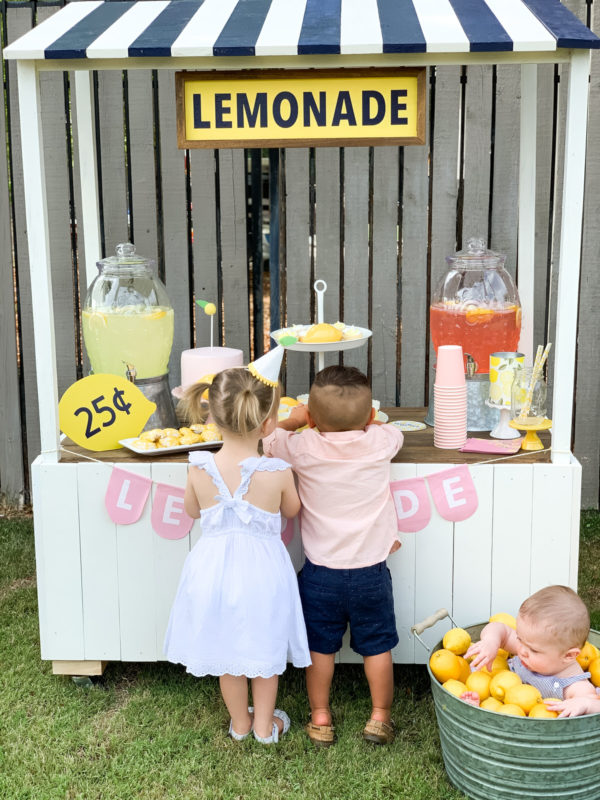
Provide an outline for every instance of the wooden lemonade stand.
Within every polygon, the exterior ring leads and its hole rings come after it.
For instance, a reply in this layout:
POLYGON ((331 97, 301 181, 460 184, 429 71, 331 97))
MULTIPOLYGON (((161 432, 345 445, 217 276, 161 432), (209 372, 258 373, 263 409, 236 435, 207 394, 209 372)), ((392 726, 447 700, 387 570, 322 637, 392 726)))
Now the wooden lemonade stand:
MULTIPOLYGON (((85 253, 80 254, 90 284, 101 254, 95 148, 92 72, 97 70, 176 69, 200 73, 274 69, 291 73, 319 69, 338 74, 455 64, 521 64, 518 266, 523 319, 520 349, 532 361, 534 263, 537 63, 570 64, 563 184, 551 450, 502 461, 434 448, 430 429, 409 435, 392 468, 393 479, 423 476, 454 463, 469 463, 479 502, 475 515, 457 524, 433 515, 428 527, 417 534, 402 534, 402 551, 391 559, 400 642, 393 654, 397 663, 425 662, 427 655, 410 634, 410 626, 440 607, 447 607, 456 623, 464 626, 488 617, 492 609, 514 613, 523 598, 545 584, 577 584, 581 466, 570 453, 590 55, 600 41, 556 0, 490 0, 474 3, 425 0, 354 2, 347 0, 276 0, 255 4, 242 0, 107 2, 85 0, 69 4, 4 50, 5 58, 17 60, 28 237, 31 267, 42 452, 32 465, 34 515, 42 659, 51 660, 56 674, 100 674, 106 661, 160 661, 165 627, 183 561, 201 532, 197 523, 188 537, 173 542, 156 536, 149 523, 149 506, 136 524, 118 527, 107 516, 103 502, 112 463, 154 480, 184 486, 187 458, 136 457, 122 450, 108 451, 91 461, 75 447, 61 448, 48 224, 40 108, 40 74, 50 70, 75 70, 85 253)), ((425 409, 386 409, 392 418, 423 419, 425 409)), ((349 139, 343 133, 320 144, 376 144, 375 139, 349 139)), ((296 562, 301 558, 298 535, 289 547, 296 562)), ((355 660, 348 646, 341 652, 341 661, 355 660)), ((431 645, 441 636, 438 629, 424 638, 431 645)), ((258 138, 254 146, 275 146, 258 138)))

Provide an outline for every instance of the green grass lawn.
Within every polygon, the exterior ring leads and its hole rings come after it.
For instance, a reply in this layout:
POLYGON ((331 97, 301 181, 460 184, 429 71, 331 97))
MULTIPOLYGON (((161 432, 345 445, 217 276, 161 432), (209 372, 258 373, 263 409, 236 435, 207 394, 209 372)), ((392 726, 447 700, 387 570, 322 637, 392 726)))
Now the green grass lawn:
MULTIPOLYGON (((395 666, 396 689, 393 713, 400 733, 391 748, 375 748, 364 743, 359 735, 371 709, 361 666, 343 665, 335 672, 333 703, 339 737, 336 746, 317 752, 301 731, 308 710, 302 672, 289 668, 281 680, 278 704, 292 716, 292 729, 278 747, 265 748, 250 740, 239 744, 226 737, 227 714, 221 702, 216 678, 194 679, 180 667, 164 664, 109 664, 102 681, 90 688, 78 687, 70 678, 52 676, 49 663, 40 662, 32 528, 31 519, 0 519, 0 799, 7 800, 125 800, 205 799, 284 800, 307 798, 338 800, 401 798, 416 800, 450 800, 464 797, 447 782, 440 751, 434 710, 425 667, 395 666)), ((600 629, 600 513, 582 513, 580 591, 592 612, 592 626, 600 629)))

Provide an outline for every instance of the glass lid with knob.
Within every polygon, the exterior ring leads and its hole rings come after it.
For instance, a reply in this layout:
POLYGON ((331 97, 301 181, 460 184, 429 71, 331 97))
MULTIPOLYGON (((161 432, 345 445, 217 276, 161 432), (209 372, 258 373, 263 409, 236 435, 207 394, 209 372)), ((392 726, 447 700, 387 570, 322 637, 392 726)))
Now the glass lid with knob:
POLYGON ((124 243, 116 246, 116 255, 97 261, 99 273, 89 286, 82 313, 82 326, 85 345, 93 372, 133 376, 138 379, 159 376, 167 373, 174 332, 174 313, 164 284, 154 273, 154 262, 136 253, 134 244, 124 243))
POLYGON ((465 356, 469 354, 476 363, 476 373, 489 373, 489 353, 500 351, 517 351, 521 326, 521 307, 516 286, 510 274, 504 267, 506 256, 487 249, 485 239, 470 238, 465 249, 445 258, 449 268, 433 291, 430 309, 430 325, 432 342, 435 350, 441 345, 461 345, 465 356))

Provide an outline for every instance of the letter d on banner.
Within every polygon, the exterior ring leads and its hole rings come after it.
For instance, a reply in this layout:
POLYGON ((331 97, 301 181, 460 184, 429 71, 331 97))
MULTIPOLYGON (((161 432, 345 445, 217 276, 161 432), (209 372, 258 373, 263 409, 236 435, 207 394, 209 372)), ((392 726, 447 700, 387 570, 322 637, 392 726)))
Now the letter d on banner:
POLYGON ((397 527, 400 532, 415 532, 421 530, 429 523, 431 516, 431 508, 424 478, 414 478, 395 481, 390 483, 390 488, 395 505, 397 520, 397 527))
POLYGON ((134 523, 140 518, 150 490, 152 482, 149 478, 115 467, 113 468, 105 496, 105 505, 112 521, 117 524, 125 525, 134 523))
POLYGON ((153 501, 151 519, 153 529, 161 537, 173 540, 185 537, 192 527, 193 519, 187 515, 184 509, 184 489, 163 484, 157 482, 156 491, 153 501))

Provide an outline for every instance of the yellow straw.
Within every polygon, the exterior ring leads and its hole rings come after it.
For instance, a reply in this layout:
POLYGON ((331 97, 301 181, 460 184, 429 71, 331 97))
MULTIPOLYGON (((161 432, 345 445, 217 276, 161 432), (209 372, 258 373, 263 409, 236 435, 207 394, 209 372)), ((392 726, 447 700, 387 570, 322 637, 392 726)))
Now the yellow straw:
POLYGON ((529 415, 535 386, 542 373, 545 364, 551 347, 551 343, 547 343, 546 347, 542 349, 542 345, 538 346, 532 372, 530 383, 527 390, 527 394, 519 415, 519 419, 524 419, 529 415))

